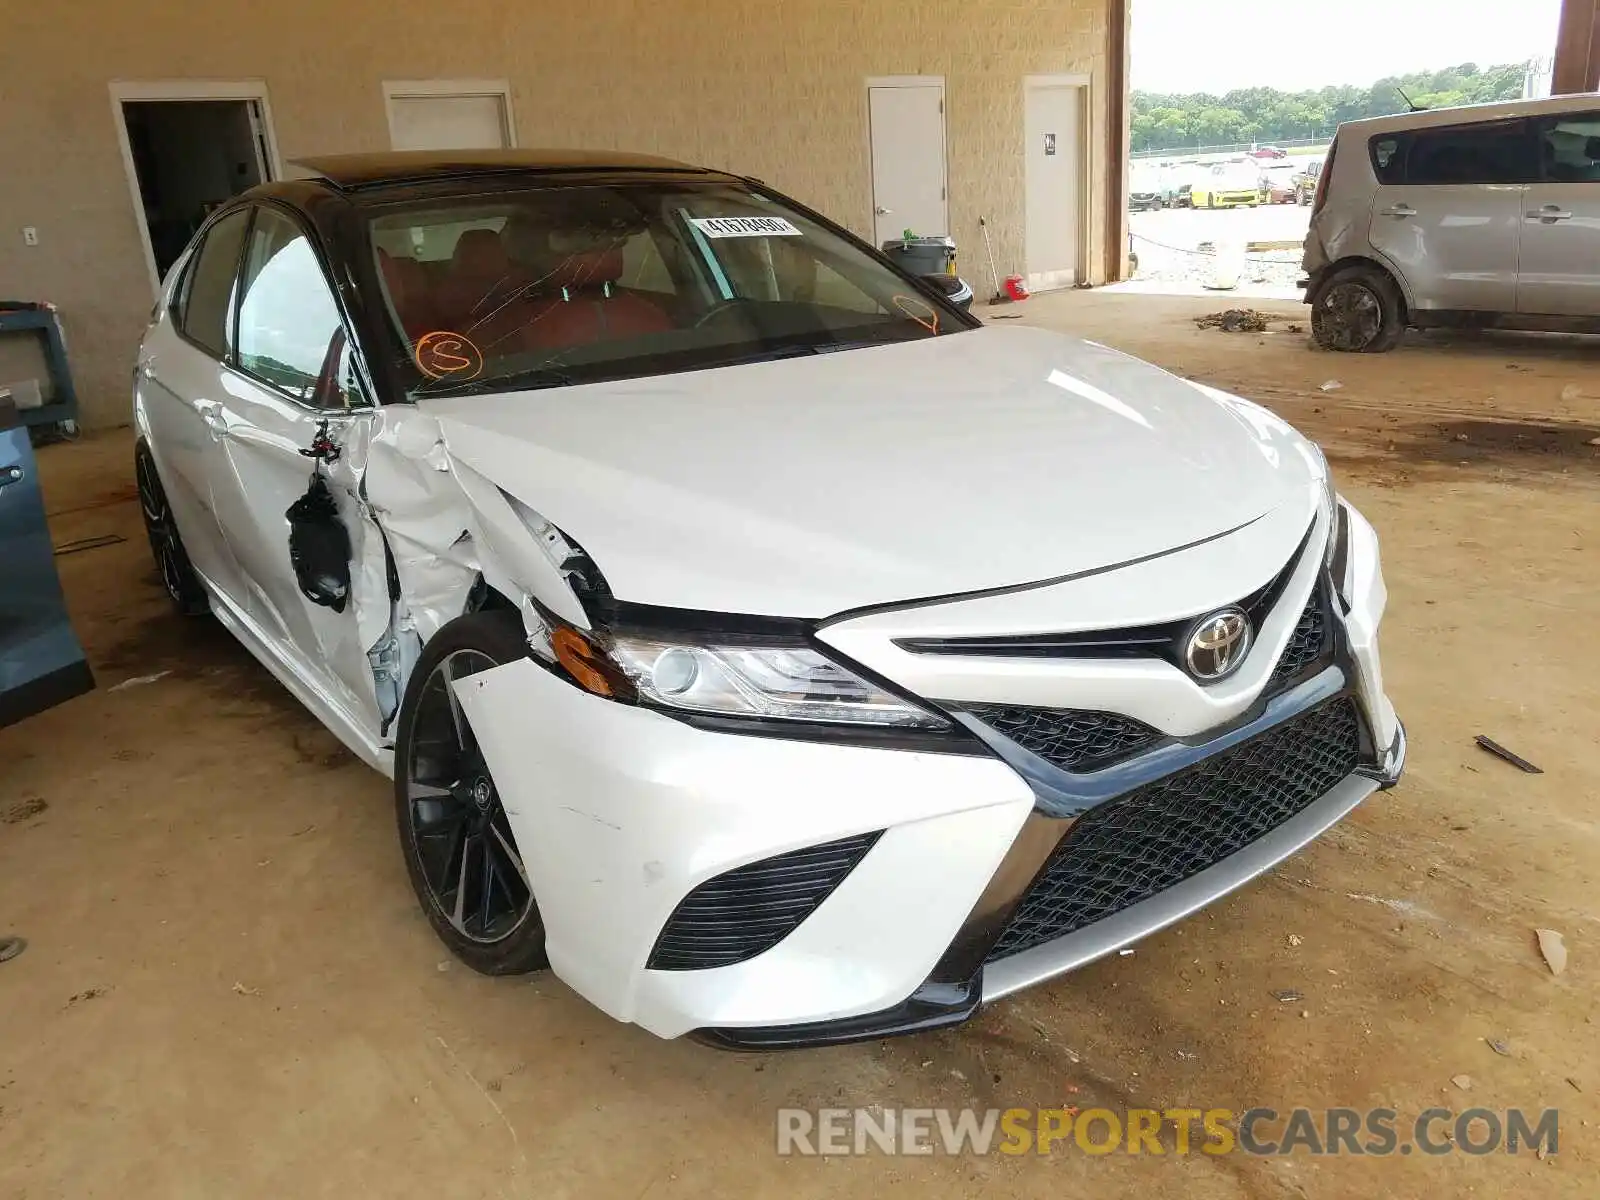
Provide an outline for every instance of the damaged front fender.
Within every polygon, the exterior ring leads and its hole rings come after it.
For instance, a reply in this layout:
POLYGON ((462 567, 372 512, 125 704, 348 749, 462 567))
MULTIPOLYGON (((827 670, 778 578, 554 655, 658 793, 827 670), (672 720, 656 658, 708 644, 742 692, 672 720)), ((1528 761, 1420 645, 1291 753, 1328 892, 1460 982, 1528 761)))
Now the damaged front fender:
POLYGON ((367 516, 380 530, 384 559, 379 570, 367 562, 353 581, 354 604, 374 676, 385 738, 396 715, 407 678, 421 648, 448 622, 473 607, 477 589, 487 585, 521 611, 529 635, 543 632, 540 608, 581 629, 591 622, 571 582, 570 561, 575 548, 559 531, 451 454, 435 419, 410 407, 393 406, 383 411, 360 464, 360 490, 367 516))

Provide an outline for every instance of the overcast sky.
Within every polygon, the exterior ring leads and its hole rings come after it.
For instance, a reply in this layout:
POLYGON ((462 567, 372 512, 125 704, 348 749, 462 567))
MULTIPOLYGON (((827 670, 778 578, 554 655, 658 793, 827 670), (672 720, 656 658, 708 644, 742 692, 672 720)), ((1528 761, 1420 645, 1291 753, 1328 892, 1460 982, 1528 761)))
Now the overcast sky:
POLYGON ((1560 0, 1132 0, 1132 87, 1142 90, 1172 93, 1223 92, 1236 87, 1267 86, 1293 92, 1333 84, 1367 84, 1385 76, 1474 62, 1484 66, 1553 55, 1560 0))

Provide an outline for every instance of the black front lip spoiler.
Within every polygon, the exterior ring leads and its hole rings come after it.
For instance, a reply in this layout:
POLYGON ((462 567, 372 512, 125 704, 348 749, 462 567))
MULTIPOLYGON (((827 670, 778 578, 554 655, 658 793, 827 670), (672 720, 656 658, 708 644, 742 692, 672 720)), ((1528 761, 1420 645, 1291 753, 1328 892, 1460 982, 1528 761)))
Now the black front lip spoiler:
POLYGON ((964 1023, 977 1012, 982 1002, 981 972, 964 983, 926 982, 906 1000, 893 1007, 868 1014, 809 1023, 767 1027, 699 1029, 690 1036, 719 1050, 766 1051, 808 1048, 855 1043, 884 1037, 927 1032, 964 1023))

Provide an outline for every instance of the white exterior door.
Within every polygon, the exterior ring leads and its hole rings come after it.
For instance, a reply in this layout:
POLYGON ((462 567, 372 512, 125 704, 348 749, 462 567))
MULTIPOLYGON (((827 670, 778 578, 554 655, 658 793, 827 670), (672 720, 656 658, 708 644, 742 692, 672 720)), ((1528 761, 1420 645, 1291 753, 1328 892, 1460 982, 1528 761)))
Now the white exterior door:
POLYGON ((1542 181, 1531 186, 1524 195, 1516 307, 1519 313, 1590 317, 1600 315, 1600 110, 1545 118, 1538 124, 1542 181))
MULTIPOLYGON (((351 408, 346 338, 333 294, 306 233, 285 212, 260 205, 244 252, 238 304, 238 337, 221 410, 222 433, 212 460, 212 488, 217 517, 238 564, 243 586, 243 607, 265 638, 296 661, 318 683, 322 696, 359 729, 372 734, 381 724, 367 642, 360 632, 360 607, 352 604, 338 611, 311 601, 302 589, 290 552, 287 512, 306 492, 314 466, 304 454, 325 422, 333 439, 345 448, 366 445, 373 416, 367 407, 351 408)), ((322 468, 351 544, 353 572, 364 560, 365 525, 345 456, 322 468)))
POLYGON ((1084 208, 1083 101, 1085 89, 1081 84, 1029 82, 1025 90, 1026 234, 1026 278, 1031 290, 1071 287, 1082 281, 1080 257, 1084 208))
POLYGON ((1513 185, 1393 186, 1381 186, 1375 194, 1371 218, 1370 243, 1395 266, 1408 284, 1418 309, 1510 312, 1514 309, 1520 224, 1525 188, 1513 185))
POLYGON ((1524 217, 1520 245, 1516 308, 1519 313, 1573 316, 1600 316, 1600 179, 1586 183, 1548 183, 1531 186, 1524 194, 1524 217))
POLYGON ((387 94, 392 148, 398 150, 452 150, 508 148, 512 143, 505 95, 501 93, 465 94, 410 94, 392 89, 387 94))
POLYGON ((944 89, 942 81, 908 80, 902 84, 886 81, 869 85, 869 106, 875 240, 877 244, 900 237, 908 229, 920 236, 937 236, 949 234, 947 195, 944 89))
POLYGON ((220 526, 212 480, 220 450, 226 369, 222 361, 230 353, 233 305, 237 268, 248 227, 248 214, 241 209, 225 216, 211 226, 183 275, 172 311, 141 349, 134 383, 136 400, 148 427, 151 448, 166 496, 192 564, 207 583, 231 599, 243 599, 239 569, 220 526))

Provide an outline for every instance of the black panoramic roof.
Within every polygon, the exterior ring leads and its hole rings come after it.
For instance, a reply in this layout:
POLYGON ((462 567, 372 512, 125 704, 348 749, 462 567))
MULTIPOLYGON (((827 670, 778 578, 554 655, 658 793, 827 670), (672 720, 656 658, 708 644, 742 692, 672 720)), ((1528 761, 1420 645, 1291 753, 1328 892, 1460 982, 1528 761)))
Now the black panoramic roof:
POLYGON ((530 173, 539 174, 647 173, 651 172, 712 175, 717 173, 669 159, 640 154, 606 151, 528 149, 524 150, 400 151, 311 157, 297 160, 295 164, 342 191, 389 185, 530 173))

